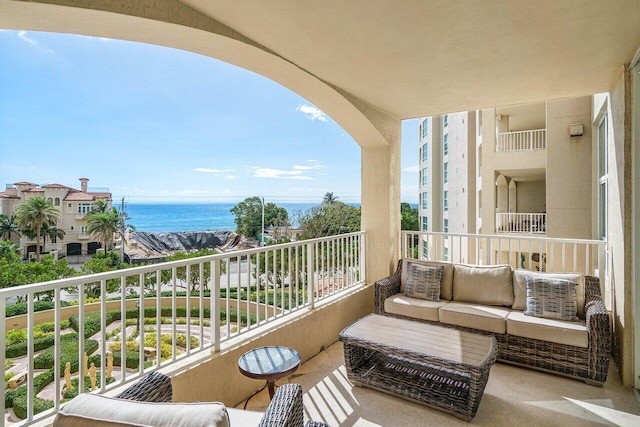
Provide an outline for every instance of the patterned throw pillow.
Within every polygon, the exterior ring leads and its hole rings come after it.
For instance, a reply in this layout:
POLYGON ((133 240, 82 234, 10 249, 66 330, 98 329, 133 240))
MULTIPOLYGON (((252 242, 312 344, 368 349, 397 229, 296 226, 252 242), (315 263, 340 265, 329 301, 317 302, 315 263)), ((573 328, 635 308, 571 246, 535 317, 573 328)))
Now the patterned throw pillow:
POLYGON ((444 266, 434 267, 411 263, 409 266, 407 281, 404 294, 409 297, 423 299, 433 301, 440 301, 440 289, 444 266))
POLYGON ((578 321, 577 313, 576 290, 577 283, 568 280, 547 278, 532 276, 525 276, 526 290, 526 309, 524 314, 531 316, 572 321, 578 321))

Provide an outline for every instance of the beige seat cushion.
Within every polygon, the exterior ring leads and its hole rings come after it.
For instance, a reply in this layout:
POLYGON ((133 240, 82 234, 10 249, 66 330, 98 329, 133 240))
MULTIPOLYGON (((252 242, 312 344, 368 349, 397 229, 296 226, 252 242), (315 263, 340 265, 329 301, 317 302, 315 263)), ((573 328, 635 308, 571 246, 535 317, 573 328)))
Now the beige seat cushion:
POLYGON ((453 287, 453 300, 455 301, 486 305, 511 307, 513 303, 514 299, 512 279, 512 271, 510 265, 497 265, 493 266, 454 264, 453 287))
POLYGON ((518 269, 513 271, 513 283, 514 297, 513 310, 526 310, 526 287, 525 276, 528 275, 535 277, 541 277, 555 279, 562 279, 572 281, 577 283, 576 290, 577 314, 578 318, 585 319, 584 307, 585 303, 585 280, 583 275, 579 273, 552 273, 540 272, 518 269))
POLYGON ((66 404, 54 419, 53 427, 84 426, 88 427, 99 426, 143 426, 166 427, 229 427, 229 418, 226 407, 221 403, 216 402, 204 403, 155 403, 124 400, 90 393, 84 393, 79 395, 66 404))
POLYGON ((441 323, 476 329, 494 333, 504 334, 506 331, 506 319, 511 310, 507 308, 503 308, 494 306, 488 306, 480 305, 451 302, 439 309, 439 317, 441 323))
POLYGON ((231 408, 227 408, 229 416, 230 424, 232 427, 239 426, 245 426, 249 427, 254 426, 258 427, 260 423, 265 414, 262 412, 253 411, 231 408))
POLYGON ((447 301, 442 301, 437 302, 405 296, 406 295, 400 293, 387 298, 384 303, 384 310, 389 313, 423 320, 436 322, 439 321, 439 309, 447 303, 447 301))
POLYGON ((586 348, 588 347, 588 334, 585 321, 580 321, 574 322, 536 317, 524 315, 524 312, 514 311, 508 315, 506 320, 507 326, 507 333, 511 335, 541 340, 561 344, 576 346, 586 348))
POLYGON ((440 293, 440 298, 446 300, 451 300, 452 298, 453 263, 429 261, 410 259, 403 259, 401 274, 401 285, 400 292, 404 293, 407 281, 409 269, 408 266, 412 263, 434 267, 444 266, 442 277, 440 293))

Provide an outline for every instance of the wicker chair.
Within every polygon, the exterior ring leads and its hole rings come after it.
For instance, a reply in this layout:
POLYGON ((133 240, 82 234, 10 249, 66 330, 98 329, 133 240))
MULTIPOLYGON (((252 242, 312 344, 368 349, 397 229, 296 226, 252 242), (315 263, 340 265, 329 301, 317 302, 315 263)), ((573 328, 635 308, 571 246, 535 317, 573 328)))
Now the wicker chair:
MULTIPOLYGON (((302 389, 299 384, 285 384, 278 388, 258 427, 300 427, 304 426, 303 412, 302 389)), ((170 378, 158 372, 152 372, 115 397, 125 400, 144 402, 172 402, 172 387, 170 378)), ((305 427, 330 427, 321 422, 309 421, 305 427)), ((58 416, 53 425, 57 426, 58 416)))

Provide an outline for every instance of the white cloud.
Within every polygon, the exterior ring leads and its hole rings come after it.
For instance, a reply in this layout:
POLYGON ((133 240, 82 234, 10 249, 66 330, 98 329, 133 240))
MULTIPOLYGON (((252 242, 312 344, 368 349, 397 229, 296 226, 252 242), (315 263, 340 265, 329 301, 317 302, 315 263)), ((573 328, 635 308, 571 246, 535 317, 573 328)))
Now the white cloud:
POLYGON ((403 167, 403 172, 410 172, 415 173, 419 172, 419 166, 417 165, 413 165, 415 166, 411 166, 404 168, 403 167))
POLYGON ((254 167, 254 177, 259 178, 266 178, 287 179, 310 180, 313 178, 303 175, 302 176, 303 172, 299 170, 290 170, 290 171, 267 168, 254 167))
POLYGON ((306 170, 323 169, 324 167, 324 166, 320 164, 315 164, 317 165, 306 166, 298 165, 294 165, 293 168, 295 170, 306 170))
POLYGON ((301 111, 308 119, 313 120, 327 121, 328 117, 326 114, 316 107, 311 105, 304 104, 300 105, 296 108, 296 111, 301 111))
POLYGON ((209 173, 218 174, 232 172, 235 170, 231 169, 222 169, 202 168, 195 168, 194 171, 196 172, 209 173))
POLYGON ((24 41, 34 46, 37 44, 36 40, 29 38, 26 31, 22 30, 17 33, 18 37, 22 39, 24 41))

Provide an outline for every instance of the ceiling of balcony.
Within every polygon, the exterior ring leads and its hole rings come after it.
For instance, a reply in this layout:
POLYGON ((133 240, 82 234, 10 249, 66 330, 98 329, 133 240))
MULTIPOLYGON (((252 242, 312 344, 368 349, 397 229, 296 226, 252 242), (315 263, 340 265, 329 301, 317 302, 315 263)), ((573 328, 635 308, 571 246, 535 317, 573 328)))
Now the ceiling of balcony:
MULTIPOLYGON (((277 81, 322 106, 332 104, 319 88, 319 84, 335 88, 341 93, 400 119, 486 107, 500 106, 608 91, 619 76, 624 64, 631 61, 640 44, 640 1, 530 0, 453 1, 449 0, 264 0, 134 0, 127 2, 107 2, 96 0, 38 0, 31 2, 0 0, 0 28, 32 29, 114 37, 181 48, 208 55, 251 69, 277 81)), ((331 113, 340 116, 349 107, 333 103, 331 113)))
POLYGON ((410 118, 431 114, 549 99, 608 91, 623 64, 630 62, 640 44, 640 1, 529 0, 460 1, 442 0, 404 0, 400 1, 342 0, 301 1, 297 0, 256 1, 246 0, 233 1, 183 0, 189 5, 257 42, 312 74, 399 118, 410 118))

